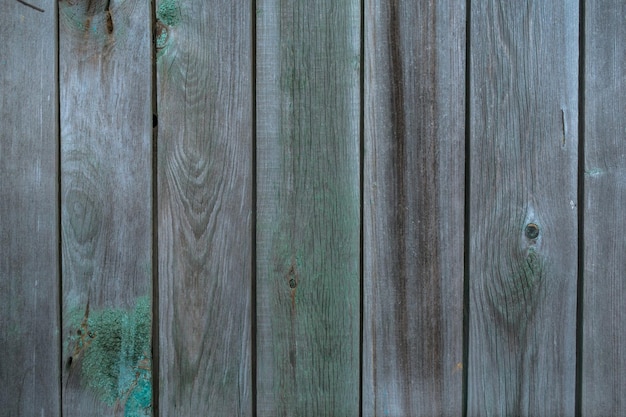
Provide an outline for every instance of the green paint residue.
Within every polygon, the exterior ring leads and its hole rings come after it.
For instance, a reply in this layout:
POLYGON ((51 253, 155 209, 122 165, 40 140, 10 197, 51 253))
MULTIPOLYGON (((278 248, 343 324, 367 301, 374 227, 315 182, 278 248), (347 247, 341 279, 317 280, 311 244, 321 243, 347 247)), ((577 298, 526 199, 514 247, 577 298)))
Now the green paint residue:
POLYGON ((157 31, 156 41, 156 45, 157 49, 161 49, 165 47, 168 38, 168 34, 167 31, 162 29, 157 31))
POLYGON ((159 57, 164 53, 164 49, 167 45, 169 37, 169 30, 181 21, 181 12, 177 0, 163 0, 158 7, 156 14, 157 18, 157 24, 155 40, 157 51, 158 51, 157 56, 159 57))
POLYGON ((599 176, 604 172, 599 168, 591 168, 593 169, 586 170, 585 173, 587 175, 593 177, 599 176))
POLYGON ((177 0, 163 0, 160 4, 156 12, 158 20, 165 24, 169 26, 174 26, 179 23, 181 19, 181 15, 177 0))
POLYGON ((151 374, 151 312, 149 298, 143 297, 138 299, 134 310, 110 309, 89 312, 88 308, 83 312, 76 311, 71 315, 70 322, 75 329, 70 341, 74 347, 73 356, 80 360, 82 364, 81 377, 103 402, 110 406, 123 407, 125 417, 151 416, 152 395, 151 374))

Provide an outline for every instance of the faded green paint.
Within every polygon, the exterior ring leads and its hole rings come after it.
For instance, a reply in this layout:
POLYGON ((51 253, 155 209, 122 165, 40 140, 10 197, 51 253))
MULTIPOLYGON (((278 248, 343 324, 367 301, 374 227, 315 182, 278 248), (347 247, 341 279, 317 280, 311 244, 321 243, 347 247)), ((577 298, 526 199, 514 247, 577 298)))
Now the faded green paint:
POLYGON ((69 316, 70 325, 73 330, 69 342, 73 348, 72 355, 73 361, 81 361, 81 378, 97 395, 99 399, 109 406, 124 407, 125 417, 151 416, 152 391, 151 382, 151 311, 149 297, 141 297, 137 301, 134 309, 130 311, 119 309, 104 309, 97 311, 90 311, 89 306, 82 310, 74 310, 69 316))
POLYGON ((259 361, 258 397, 266 399, 260 403, 259 415, 349 415, 358 408, 359 398, 359 250, 360 232, 359 189, 359 73, 353 62, 360 61, 359 27, 360 17, 357 3, 281 1, 277 3, 258 3, 264 17, 258 20, 259 48, 266 52, 259 55, 258 94, 261 101, 277 103, 275 108, 261 108, 258 155, 260 168, 258 228, 259 295, 262 320, 259 324, 259 361))

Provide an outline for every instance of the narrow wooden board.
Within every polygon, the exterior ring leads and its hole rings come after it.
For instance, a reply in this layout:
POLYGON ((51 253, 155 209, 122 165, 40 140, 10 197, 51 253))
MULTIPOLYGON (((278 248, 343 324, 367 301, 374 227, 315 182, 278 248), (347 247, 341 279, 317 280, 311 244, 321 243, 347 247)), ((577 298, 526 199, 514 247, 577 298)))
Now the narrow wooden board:
POLYGON ((502 1, 472 2, 470 40, 471 56, 470 115, 471 149, 469 247, 470 276, 468 416, 543 416, 574 415, 576 360, 577 218, 578 41, 579 17, 578 3, 569 1, 502 1))
POLYGON ((257 174, 258 188, 257 221, 257 395, 259 416, 336 416, 359 415, 360 317, 360 281, 359 264, 360 242, 359 110, 360 56, 360 1, 318 1, 314 2, 261 0, 257 2, 257 174))
POLYGON ((160 324, 159 328, 160 374, 160 410, 162 416, 252 416, 251 319, 252 207, 252 113, 253 103, 252 90, 251 5, 249 1, 235 0, 162 0, 157 4, 158 146, 158 215, 160 324))
POLYGON ((33 0, 33 4, 45 10, 41 12, 14 1, 3 4, 0 16, 0 36, 5 44, 0 60, 0 127, 0 246, 2 254, 0 263, 0 380, 4 383, 0 392, 1 416, 60 416, 59 317, 59 246, 57 173, 58 169, 57 77, 55 61, 57 55, 55 1, 33 0))
POLYGON ((624 118, 626 110, 626 28, 624 24, 626 4, 616 1, 585 2, 585 109, 584 122, 585 157, 584 188, 585 192, 584 231, 584 269, 581 416, 626 416, 626 330, 623 325, 626 320, 626 281, 626 242, 624 238, 626 219, 624 212, 626 205, 626 144, 624 140, 626 125, 624 118))
POLYGON ((151 324, 152 240, 152 74, 151 16, 149 3, 137 0, 101 1, 85 2, 59 1, 61 140, 61 191, 63 282, 63 416, 151 415, 151 324))
POLYGON ((449 416, 462 414, 463 338, 464 177, 465 137, 465 1, 451 0, 443 2, 392 2, 368 0, 365 5, 366 61, 365 66, 364 259, 363 412, 365 416, 449 416))

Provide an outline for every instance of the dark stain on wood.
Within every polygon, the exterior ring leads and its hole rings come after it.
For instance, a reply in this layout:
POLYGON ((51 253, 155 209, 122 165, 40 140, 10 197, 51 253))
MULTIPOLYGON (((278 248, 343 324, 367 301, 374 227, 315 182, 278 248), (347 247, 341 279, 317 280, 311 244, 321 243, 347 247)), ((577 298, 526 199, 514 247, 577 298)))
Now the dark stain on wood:
POLYGON ((106 28, 107 32, 109 35, 113 33, 114 27, 111 13, 109 9, 108 8, 105 12, 106 28))
MULTIPOLYGON (((406 339, 410 336, 409 328, 409 315, 406 309, 407 305, 407 281, 409 277, 407 271, 407 244, 405 236, 407 226, 406 219, 407 203, 406 186, 406 153, 405 149, 406 129, 404 107, 404 82, 403 57, 400 19, 397 1, 390 2, 389 44, 390 48, 389 55, 391 74, 391 89, 392 139, 393 144, 392 161, 395 176, 393 200, 395 202, 394 213, 397 237, 393 243, 395 247, 395 259, 397 267, 397 279, 393 280, 397 305, 401 308, 395 308, 395 325, 398 330, 395 334, 395 344, 401 352, 397 355, 403 363, 399 365, 402 370, 402 380, 400 384, 406 391, 410 386, 410 376, 408 362, 410 355, 408 351, 410 340, 406 339)), ((401 408, 408 411, 410 406, 404 394, 401 399, 404 403, 401 408)))
POLYGON ((441 393, 442 375, 441 363, 442 341, 442 314, 440 257, 438 185, 437 90, 437 63, 436 48, 426 46, 436 44, 436 8, 433 2, 417 13, 424 21, 415 26, 420 32, 420 47, 408 46, 403 38, 402 23, 404 11, 396 1, 389 4, 389 33, 388 31, 392 129, 392 165, 395 178, 393 196, 395 260, 397 278, 392 281, 398 308, 394 310, 396 330, 395 334, 397 354, 401 363, 397 365, 402 373, 400 384, 405 391, 402 397, 402 409, 408 414, 414 413, 410 391, 417 378, 428 380, 434 393, 441 393), (419 70, 412 69, 406 57, 415 52, 406 48, 418 49, 419 70), (415 326, 422 326, 421 331, 429 336, 423 338, 415 337, 415 326), (410 365, 419 361, 421 366, 410 365), (419 325, 414 322, 419 317, 419 325))

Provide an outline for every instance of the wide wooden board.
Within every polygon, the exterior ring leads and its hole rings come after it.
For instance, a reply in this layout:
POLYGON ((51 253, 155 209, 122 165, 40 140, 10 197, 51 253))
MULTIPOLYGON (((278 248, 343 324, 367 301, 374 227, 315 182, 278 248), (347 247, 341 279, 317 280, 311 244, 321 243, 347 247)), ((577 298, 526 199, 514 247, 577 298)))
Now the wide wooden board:
POLYGON ((363 414, 367 416, 449 416, 462 414, 463 340, 465 96, 465 25, 466 13, 464 1, 425 2, 367 0, 365 4, 365 78, 364 208, 363 414))
POLYGON ((579 16, 578 3, 567 1, 503 1, 472 2, 470 21, 470 134, 471 138, 470 177, 469 265, 470 269, 468 416, 541 416, 574 415, 576 362, 577 220, 578 86, 578 42, 579 16))
POLYGON ((158 140, 158 227, 160 394, 160 416, 252 416, 251 320, 252 208, 252 92, 251 3, 243 0, 163 0, 157 3, 156 40, 157 44, 158 140))
POLYGON ((152 220, 152 57, 150 4, 139 0, 105 0, 85 2, 59 1, 61 140, 61 188, 63 291, 63 416, 150 415, 152 399, 151 360, 152 220))
POLYGON ((626 138, 626 28, 624 24, 626 4, 620 1, 587 2, 585 4, 585 55, 584 160, 584 263, 582 359, 581 416, 626 416, 626 330, 623 325, 626 320, 626 281, 626 242, 623 237, 626 232, 626 138))
POLYGON ((33 5, 43 8, 43 13, 14 1, 4 2, 0 14, 0 36, 5 45, 0 56, 0 225, 0 353, 0 380, 3 384, 0 394, 0 416, 60 416, 59 313, 58 176, 58 123, 56 55, 57 56, 55 0, 32 0, 33 5))
POLYGON ((360 238, 359 114, 360 54, 360 3, 354 0, 340 1, 261 0, 256 2, 257 34, 257 206, 257 396, 259 416, 355 416, 359 414, 360 336, 360 277, 359 268, 360 238))

